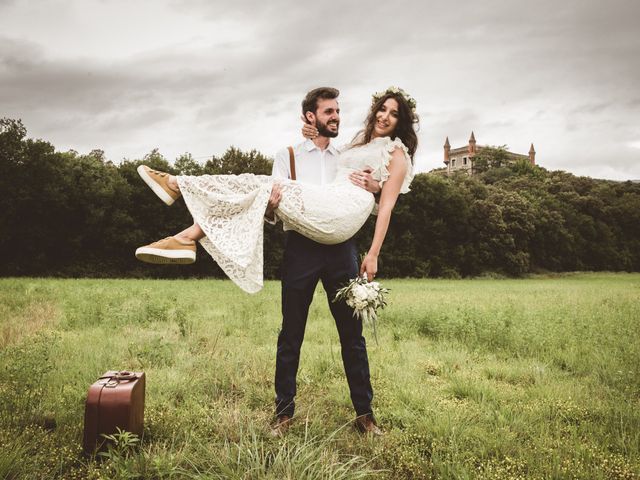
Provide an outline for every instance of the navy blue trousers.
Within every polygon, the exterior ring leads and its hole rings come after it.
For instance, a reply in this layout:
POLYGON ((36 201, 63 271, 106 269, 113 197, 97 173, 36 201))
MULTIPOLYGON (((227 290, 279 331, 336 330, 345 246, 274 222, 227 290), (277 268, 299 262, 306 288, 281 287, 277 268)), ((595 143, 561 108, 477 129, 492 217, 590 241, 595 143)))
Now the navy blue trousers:
POLYGON ((365 338, 362 335, 362 321, 352 316, 354 311, 343 302, 332 303, 338 289, 360 273, 355 241, 351 240, 337 245, 325 245, 317 243, 291 230, 288 234, 284 255, 282 273, 282 327, 278 338, 275 381, 276 401, 276 414, 293 416, 295 407, 296 379, 300 355, 309 309, 317 283, 321 281, 326 292, 330 309, 335 321, 339 336, 343 363, 353 405, 358 416, 372 412, 371 403, 373 396, 365 338))

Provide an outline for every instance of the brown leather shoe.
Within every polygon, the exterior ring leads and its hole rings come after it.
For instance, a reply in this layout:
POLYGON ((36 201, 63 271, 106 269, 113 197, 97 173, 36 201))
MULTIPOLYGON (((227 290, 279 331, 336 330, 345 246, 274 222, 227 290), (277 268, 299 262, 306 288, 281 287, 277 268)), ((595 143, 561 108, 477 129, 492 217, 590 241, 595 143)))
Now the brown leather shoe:
POLYGON ((287 432, 289 428, 292 421, 292 417, 285 415, 278 416, 276 421, 272 427, 270 433, 272 437, 280 437, 284 436, 287 432))
POLYGON ((366 414, 356 418, 355 425, 359 432, 365 435, 379 436, 383 435, 383 431, 378 427, 374 418, 372 414, 366 414))

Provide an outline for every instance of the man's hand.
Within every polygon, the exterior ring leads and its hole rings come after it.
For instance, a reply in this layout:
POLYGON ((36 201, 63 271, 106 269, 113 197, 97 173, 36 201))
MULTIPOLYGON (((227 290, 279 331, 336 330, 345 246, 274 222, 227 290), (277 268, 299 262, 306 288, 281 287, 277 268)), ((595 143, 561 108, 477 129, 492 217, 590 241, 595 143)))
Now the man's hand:
POLYGON ((360 276, 362 276, 365 272, 367 276, 367 281, 370 282, 374 279, 377 272, 378 266, 377 268, 378 259, 377 255, 375 255, 368 253, 363 260, 360 269, 360 276))
POLYGON ((271 192, 265 212, 265 216, 270 220, 274 220, 274 211, 279 205, 282 195, 281 191, 282 187, 280 183, 274 183, 271 192))
POLYGON ((369 168, 364 170, 352 172, 349 176, 350 180, 353 184, 362 188, 369 192, 374 194, 378 194, 381 190, 380 183, 371 176, 372 169, 369 168))

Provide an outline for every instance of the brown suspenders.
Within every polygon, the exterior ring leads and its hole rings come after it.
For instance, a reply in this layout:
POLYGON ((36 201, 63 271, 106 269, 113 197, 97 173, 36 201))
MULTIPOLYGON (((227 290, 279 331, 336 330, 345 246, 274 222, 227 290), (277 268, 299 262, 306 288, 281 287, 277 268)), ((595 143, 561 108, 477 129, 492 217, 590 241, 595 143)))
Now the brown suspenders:
POLYGON ((292 146, 288 146, 287 148, 289 152, 290 170, 290 179, 292 180, 296 180, 295 159, 293 148, 292 146))

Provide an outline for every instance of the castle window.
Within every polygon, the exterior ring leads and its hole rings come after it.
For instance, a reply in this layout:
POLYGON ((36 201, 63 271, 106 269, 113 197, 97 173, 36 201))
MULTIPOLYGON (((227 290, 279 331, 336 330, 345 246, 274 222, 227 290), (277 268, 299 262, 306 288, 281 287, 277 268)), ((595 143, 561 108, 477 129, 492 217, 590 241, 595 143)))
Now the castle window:
POLYGON ((455 163, 456 159, 452 159, 451 162, 451 166, 454 167, 455 167, 455 163))
POLYGON ((467 165, 467 159, 468 161, 467 157, 464 157, 463 160, 463 165, 467 165))

